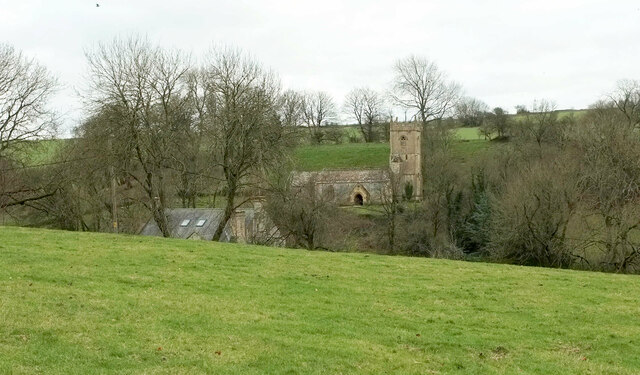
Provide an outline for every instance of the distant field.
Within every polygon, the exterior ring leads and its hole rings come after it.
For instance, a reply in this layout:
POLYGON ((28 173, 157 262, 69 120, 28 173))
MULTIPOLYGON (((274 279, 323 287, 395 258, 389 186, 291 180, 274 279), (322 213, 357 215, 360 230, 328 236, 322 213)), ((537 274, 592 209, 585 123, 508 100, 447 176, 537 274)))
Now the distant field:
POLYGON ((300 170, 312 171, 326 169, 377 168, 388 166, 389 160, 389 150, 390 148, 388 143, 355 143, 351 144, 309 146, 303 146, 296 149, 295 156, 297 165, 295 166, 300 170))
MULTIPOLYGON (((389 147, 388 143, 346 143, 350 137, 362 137, 355 125, 340 126, 344 133, 343 144, 304 145, 297 148, 294 154, 297 169, 311 171, 326 169, 376 168, 388 167, 389 147)), ((453 153, 457 159, 464 163, 472 162, 475 157, 485 152, 489 152, 501 145, 486 141, 479 133, 477 128, 455 128, 454 133, 458 141, 453 145, 453 153)), ((35 165, 51 161, 58 150, 64 144, 65 140, 47 140, 35 143, 24 151, 24 159, 27 164, 35 165)), ((558 112, 560 118, 571 115, 582 116, 586 110, 562 110, 558 112)), ((523 115, 513 115, 517 120, 523 115)))
MULTIPOLYGON (((294 153, 297 169, 310 171, 328 169, 375 168, 382 168, 388 166, 389 154, 389 143, 345 143, 337 145, 329 144, 319 145, 305 145, 297 148, 294 153)), ((459 128, 455 130, 458 141, 453 146, 453 154, 462 161, 469 159, 481 152, 488 150, 494 145, 478 136, 477 128, 459 128)), ((22 151, 24 155, 22 159, 25 164, 30 165, 44 164, 52 161, 56 154, 64 144, 65 140, 47 140, 33 143, 22 151)))
MULTIPOLYGON (((325 169, 377 168, 388 167, 389 147, 388 143, 347 143, 338 145, 307 145, 299 147, 296 151, 295 155, 298 170, 315 171, 325 169)), ((472 128, 454 128, 454 134, 457 140, 452 147, 452 153, 462 164, 469 164, 482 155, 499 149, 503 144, 489 141, 479 134, 477 126, 472 128)), ((571 115, 578 117, 583 115, 586 110, 562 110, 558 111, 559 119, 571 115)), ((357 134, 357 129, 351 125, 344 127, 345 134, 357 134)), ((524 115, 513 115, 516 120, 522 119, 524 115)))
POLYGON ((503 144, 482 140, 473 140, 471 141, 460 141, 453 144, 451 151, 453 156, 460 162, 464 164, 470 164, 477 160, 479 157, 488 153, 494 152, 504 145, 503 144))
MULTIPOLYGON (((328 145, 303 146, 295 150, 296 169, 307 171, 316 171, 324 169, 346 169, 369 168, 384 168, 389 166, 389 143, 356 143, 354 144, 328 145)), ((498 144, 481 139, 469 140, 456 140, 452 146, 452 153, 456 159, 462 163, 472 163, 478 156, 502 146, 498 144)))
MULTIPOLYGON (((302 170, 320 170, 325 168, 334 169, 363 168, 380 168, 388 165, 389 149, 388 143, 346 143, 337 145, 307 145, 299 147, 295 152, 295 158, 298 163, 298 168, 302 170)), ((34 165, 51 162, 66 140, 58 139, 34 142, 24 149, 23 161, 29 165, 34 165)), ((461 158, 468 152, 472 153, 478 150, 483 150, 489 148, 489 143, 479 136, 478 128, 459 128, 454 131, 461 143, 454 146, 454 150, 461 158)), ((348 133, 357 134, 356 129, 350 127, 344 130, 348 133)))
POLYGON ((461 140, 484 140, 484 136, 483 138, 479 133, 479 128, 477 127, 473 127, 469 128, 458 128, 454 130, 454 133, 457 138, 461 140))
MULTIPOLYGON (((588 110, 586 109, 563 109, 554 111, 558 115, 558 119, 562 119, 569 116, 574 116, 577 118, 579 118, 585 114, 588 110)), ((517 120, 523 119, 526 116, 522 114, 517 114, 512 116, 517 120)))
POLYGON ((557 110, 558 116, 561 119, 568 116, 573 115, 577 117, 583 116, 588 110, 586 109, 568 109, 564 110, 557 110))
POLYGON ((0 374, 388 374, 638 374, 640 370, 640 276, 633 276, 429 259, 291 250, 232 244, 114 235, 0 227, 0 374))
POLYGON ((26 165, 37 165, 47 163, 52 161, 57 153, 62 147, 67 140, 62 139, 51 139, 47 140, 29 141, 19 144, 17 158, 26 165))

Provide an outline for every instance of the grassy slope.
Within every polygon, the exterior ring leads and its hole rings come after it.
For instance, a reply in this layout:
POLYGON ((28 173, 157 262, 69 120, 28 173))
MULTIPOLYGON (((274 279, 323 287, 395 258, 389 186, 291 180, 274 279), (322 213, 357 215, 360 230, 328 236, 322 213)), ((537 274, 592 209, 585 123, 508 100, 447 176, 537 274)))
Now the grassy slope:
MULTIPOLYGON (((370 144, 360 143, 352 144, 307 146, 299 147, 296 151, 295 157, 297 162, 297 170, 314 171, 325 169, 348 169, 371 168, 384 168, 388 167, 389 159, 389 145, 386 143, 374 143, 370 144)), ((457 142, 452 146, 452 153, 456 159, 463 163, 467 163, 473 161, 474 157, 494 149, 501 146, 484 140, 466 140, 457 142)))
POLYGON ((92 374, 99 373, 195 374, 200 373, 242 374, 287 373, 410 373, 499 374, 527 373, 548 374, 631 374, 640 372, 640 277, 412 258, 318 252, 202 242, 0 227, 0 373, 92 374))
POLYGON ((301 170, 343 169, 364 168, 380 168, 388 166, 389 160, 389 143, 354 143, 352 144, 329 145, 313 146, 303 146, 296 149, 297 168, 301 170))
POLYGON ((57 152, 63 147, 66 140, 64 139, 46 139, 48 140, 31 141, 25 142, 22 146, 23 148, 19 151, 18 158, 20 160, 27 165, 36 165, 49 163, 53 161, 57 152))
MULTIPOLYGON (((387 168, 389 161, 389 143, 347 143, 336 145, 308 145, 297 148, 295 154, 298 170, 313 171, 325 169, 347 169, 370 168, 387 168)), ((455 133, 459 141, 455 143, 452 150, 455 157, 463 163, 472 160, 480 153, 485 152, 493 147, 492 143, 485 140, 480 137, 476 128, 458 128, 455 133)))
POLYGON ((463 140, 482 140, 484 139, 480 134, 478 131, 480 129, 477 127, 473 127, 469 128, 456 128, 455 131, 455 135, 458 139, 463 140))

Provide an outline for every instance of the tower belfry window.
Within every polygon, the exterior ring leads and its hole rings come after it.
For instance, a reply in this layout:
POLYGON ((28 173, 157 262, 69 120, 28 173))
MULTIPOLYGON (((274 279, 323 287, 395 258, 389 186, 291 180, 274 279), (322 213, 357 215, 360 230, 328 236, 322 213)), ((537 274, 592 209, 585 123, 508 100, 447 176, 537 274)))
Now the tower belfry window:
POLYGON ((406 136, 402 135, 404 136, 401 136, 400 141, 401 146, 406 146, 406 142, 407 140, 406 136))

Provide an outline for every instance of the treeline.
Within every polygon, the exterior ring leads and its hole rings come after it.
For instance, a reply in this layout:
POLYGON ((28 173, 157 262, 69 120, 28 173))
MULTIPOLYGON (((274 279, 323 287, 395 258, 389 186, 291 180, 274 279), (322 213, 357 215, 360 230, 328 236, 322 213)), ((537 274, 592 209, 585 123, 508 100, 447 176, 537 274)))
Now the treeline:
MULTIPOLYGON (((296 98, 282 90, 277 76, 249 56, 231 48, 214 49, 198 64, 181 51, 164 49, 142 38, 133 37, 102 44, 87 52, 88 82, 82 94, 88 116, 75 130, 75 138, 65 142, 55 160, 42 166, 20 166, 15 158, 3 158, 6 165, 3 175, 3 207, 19 222, 76 230, 137 232, 148 217, 153 217, 164 236, 170 236, 165 209, 177 206, 196 207, 199 199, 208 199, 206 206, 224 207, 224 216, 213 239, 218 239, 233 212, 247 197, 257 195, 267 170, 275 168, 288 157, 294 138, 295 123, 290 102, 296 98)), ((15 148, 19 140, 14 137, 7 141, 15 148)), ((16 65, 32 63, 18 57, 16 65)), ((27 82, 31 76, 25 73, 21 78, 27 82)))

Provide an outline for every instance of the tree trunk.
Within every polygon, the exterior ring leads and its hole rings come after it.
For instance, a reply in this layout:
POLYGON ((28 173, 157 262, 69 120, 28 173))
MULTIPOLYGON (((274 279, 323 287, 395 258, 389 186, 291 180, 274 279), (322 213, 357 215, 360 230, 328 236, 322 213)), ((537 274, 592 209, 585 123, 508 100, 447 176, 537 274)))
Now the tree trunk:
POLYGON ((171 236, 169 231, 167 219, 163 209, 154 202, 152 205, 152 213, 154 220, 158 226, 163 236, 167 238, 171 236))
POLYGON ((222 219, 219 224, 217 229, 213 236, 212 241, 219 241, 225 227, 227 223, 230 219, 233 213, 234 209, 234 203, 237 187, 236 181, 232 179, 228 181, 229 192, 228 190, 227 202, 222 219))
POLYGON ((370 143, 374 141, 374 126, 373 122, 369 122, 367 123, 367 127, 368 137, 367 142, 370 143))
POLYGON ((160 191, 159 190, 157 198, 156 196, 156 187, 154 181, 153 173, 149 172, 146 175, 146 185, 145 189, 147 192, 151 205, 152 216, 163 236, 164 237, 170 237, 171 235, 169 230, 168 225, 167 219, 164 210, 164 202, 162 188, 161 186, 158 187, 160 191))

